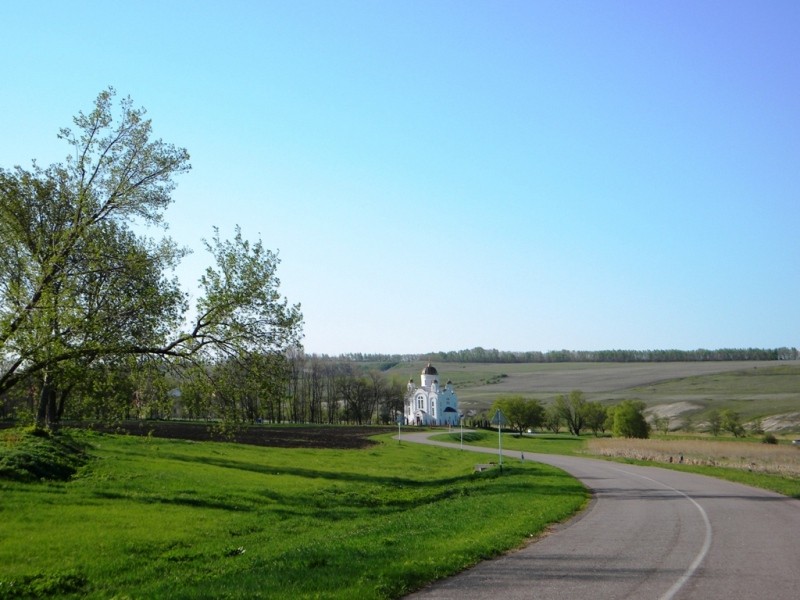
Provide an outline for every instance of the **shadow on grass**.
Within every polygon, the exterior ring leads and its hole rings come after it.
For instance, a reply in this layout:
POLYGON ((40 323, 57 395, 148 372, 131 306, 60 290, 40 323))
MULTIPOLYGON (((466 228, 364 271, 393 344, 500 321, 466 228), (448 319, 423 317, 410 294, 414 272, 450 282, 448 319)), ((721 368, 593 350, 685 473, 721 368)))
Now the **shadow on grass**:
POLYGON ((256 512, 265 511, 278 516, 307 516, 334 521, 350 518, 355 514, 366 509, 377 514, 388 515, 413 508, 470 497, 493 497, 505 494, 534 494, 538 496, 561 496, 578 492, 584 489, 570 478, 557 476, 546 467, 530 463, 490 469, 482 472, 472 472, 436 479, 422 480, 406 477, 346 471, 328 470, 240 461, 218 456, 188 456, 177 453, 161 453, 159 458, 175 461, 260 474, 266 476, 293 477, 323 481, 330 485, 310 490, 287 493, 281 484, 274 485, 272 479, 265 479, 262 487, 225 499, 214 496, 176 494, 172 496, 155 493, 132 493, 108 491, 96 491, 93 495, 97 499, 122 500, 147 504, 160 504, 239 512, 256 512))
POLYGON ((544 476, 551 477, 552 473, 538 471, 536 467, 530 468, 531 463, 524 469, 516 469, 513 465, 502 468, 494 468, 481 472, 471 472, 447 478, 421 480, 404 477, 374 475, 342 471, 330 471, 282 465, 257 464, 214 457, 186 457, 177 455, 167 457, 173 460, 195 463, 200 463, 221 468, 239 470, 267 475, 293 476, 314 479, 322 479, 340 482, 352 482, 406 488, 434 488, 442 486, 454 486, 495 479, 499 477, 524 474, 528 477, 544 476))
POLYGON ((567 488, 556 485, 534 486, 521 482, 513 485, 471 487, 467 486, 438 490, 432 493, 397 496, 391 494, 383 496, 373 494, 369 491, 322 490, 310 498, 302 495, 288 495, 272 490, 264 490, 262 494, 274 504, 270 512, 287 518, 312 514, 317 519, 332 521, 344 520, 361 513, 366 509, 377 515, 388 516, 445 502, 456 502, 460 500, 473 500, 477 498, 498 498, 516 494, 527 494, 539 496, 558 496, 562 497, 584 492, 588 498, 589 493, 578 485, 573 488, 567 488))
POLYGON ((244 505, 244 502, 228 502, 206 498, 178 496, 171 497, 149 494, 129 494, 112 492, 98 491, 92 495, 96 498, 111 500, 122 500, 130 502, 138 502, 146 504, 167 504, 207 509, 214 509, 237 512, 253 512, 253 507, 244 505))

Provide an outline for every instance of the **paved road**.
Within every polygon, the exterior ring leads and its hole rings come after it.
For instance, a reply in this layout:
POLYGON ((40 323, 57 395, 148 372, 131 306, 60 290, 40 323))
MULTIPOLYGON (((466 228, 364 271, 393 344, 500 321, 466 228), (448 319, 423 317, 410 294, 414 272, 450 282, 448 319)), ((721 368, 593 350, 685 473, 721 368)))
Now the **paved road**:
MULTIPOLYGON (((800 502, 781 495, 711 478, 654 467, 641 467, 594 459, 525 453, 525 459, 553 465, 574 475, 594 491, 595 499, 584 513, 526 548, 484 563, 407 597, 415 600, 530 599, 568 599, 750 600, 794 600, 800 598, 800 502)), ((402 440, 460 448, 458 444, 427 441, 428 434, 403 434, 402 440)), ((496 454, 498 450, 464 446, 465 450, 496 454)), ((520 459, 520 452, 504 450, 505 457, 520 459)))

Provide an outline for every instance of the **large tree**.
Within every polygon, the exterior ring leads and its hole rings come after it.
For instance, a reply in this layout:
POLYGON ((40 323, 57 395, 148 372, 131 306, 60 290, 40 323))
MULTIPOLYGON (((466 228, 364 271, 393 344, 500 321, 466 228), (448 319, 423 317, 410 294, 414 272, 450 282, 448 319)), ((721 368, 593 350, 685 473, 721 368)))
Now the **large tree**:
POLYGON ((233 241, 222 240, 217 231, 206 245, 215 262, 201 279, 202 294, 193 310, 173 273, 177 264, 186 253, 168 238, 155 240, 142 234, 163 223, 163 212, 171 202, 175 177, 190 170, 188 151, 152 138, 151 123, 128 97, 114 106, 115 92, 111 88, 99 94, 90 113, 81 112, 74 118, 75 130, 62 129, 59 136, 71 147, 67 161, 43 169, 35 163, 29 171, 20 167, 0 171, 0 393, 33 379, 40 390, 37 417, 40 422, 57 422, 70 391, 92 364, 112 365, 126 357, 188 359, 203 354, 219 357, 280 351, 298 341, 302 319, 298 305, 291 306, 278 294, 277 256, 258 243, 245 241, 238 230, 233 241))
POLYGON ((526 398, 520 395, 499 396, 492 405, 492 411, 501 410, 508 420, 509 424, 521 435, 528 429, 538 428, 543 425, 545 418, 544 406, 536 399, 530 398, 526 398))
POLYGON ((603 405, 596 401, 586 403, 583 410, 585 418, 586 426, 591 429, 595 436, 598 436, 600 432, 605 432, 605 424, 608 416, 606 408, 603 405))
POLYGON ((556 412, 567 426, 568 430, 575 436, 579 436, 586 425, 586 419, 585 408, 587 403, 581 390, 573 390, 568 396, 560 395, 555 398, 553 406, 556 412))

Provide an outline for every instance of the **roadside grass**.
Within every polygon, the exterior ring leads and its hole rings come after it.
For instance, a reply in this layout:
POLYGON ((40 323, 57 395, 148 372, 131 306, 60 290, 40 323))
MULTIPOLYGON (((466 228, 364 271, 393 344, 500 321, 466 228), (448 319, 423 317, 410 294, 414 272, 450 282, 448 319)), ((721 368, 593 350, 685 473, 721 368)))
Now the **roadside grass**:
MULTIPOLYGON (((520 435, 515 433, 503 432, 502 437, 502 446, 504 450, 515 450, 533 453, 556 454, 580 454, 585 447, 587 438, 565 434, 539 433, 520 435)), ((498 447, 499 443, 497 431, 479 430, 464 431, 463 438, 463 443, 483 447, 498 447)), ((450 432, 434 435, 430 439, 461 444, 461 432, 454 430, 450 432)))
MULTIPOLYGON (((562 454, 594 457, 652 466, 657 466, 687 471, 771 490, 790 497, 800 498, 800 448, 785 444, 774 445, 761 443, 752 439, 720 439, 692 436, 671 439, 655 438, 643 440, 588 436, 575 437, 570 435, 539 433, 521 436, 505 432, 502 438, 502 449, 529 453, 562 454), (684 458, 683 464, 679 463, 681 454, 684 458)), ((498 433, 486 430, 464 432, 464 443, 477 446, 499 448, 498 433)), ((431 436, 435 440, 460 444, 460 431, 431 436)))
POLYGON ((678 439, 657 438, 644 440, 599 438, 588 439, 586 452, 601 457, 622 460, 626 462, 663 466, 702 474, 772 490, 790 497, 800 498, 800 449, 787 444, 772 445, 749 440, 727 441, 723 440, 686 438, 678 439))
MULTIPOLYGON (((589 498, 586 489, 563 472, 537 463, 519 463, 500 471, 473 472, 475 455, 423 445, 399 443, 388 435, 378 437, 380 444, 365 450, 314 450, 269 448, 214 442, 198 442, 77 432, 71 437, 88 446, 92 457, 66 481, 48 478, 31 481, 0 479, 0 598, 397 598, 432 581, 519 546, 580 509, 589 498)), ((22 440, 5 438, 0 455, 18 447, 22 440)))

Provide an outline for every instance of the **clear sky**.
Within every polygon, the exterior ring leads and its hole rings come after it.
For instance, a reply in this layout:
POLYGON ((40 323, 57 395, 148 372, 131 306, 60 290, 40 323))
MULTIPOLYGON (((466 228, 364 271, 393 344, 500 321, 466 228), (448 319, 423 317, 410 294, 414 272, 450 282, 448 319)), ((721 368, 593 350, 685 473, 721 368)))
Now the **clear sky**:
POLYGON ((245 235, 280 253, 281 291, 305 313, 305 348, 308 353, 421 353, 483 346, 507 351, 800 346, 800 1, 573 0, 187 1, 0 1, 3 82, 0 86, 0 167, 62 161, 69 150, 55 134, 110 84, 148 110, 156 136, 190 150, 194 170, 181 178, 168 214, 170 236, 197 250, 180 271, 190 290, 208 260, 201 243, 218 226, 223 237, 232 237, 237 223, 245 235))

